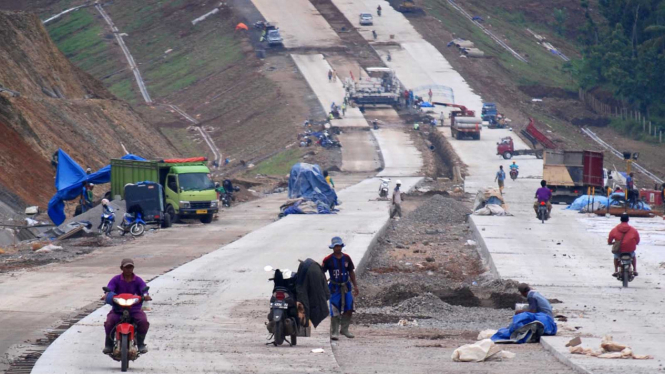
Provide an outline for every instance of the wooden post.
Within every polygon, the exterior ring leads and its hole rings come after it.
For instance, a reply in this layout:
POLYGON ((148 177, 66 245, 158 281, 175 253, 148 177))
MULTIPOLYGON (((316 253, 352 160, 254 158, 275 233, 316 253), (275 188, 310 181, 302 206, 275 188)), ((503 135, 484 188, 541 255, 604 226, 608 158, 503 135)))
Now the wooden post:
POLYGON ((647 131, 646 130, 646 123, 643 119, 642 123, 643 127, 643 132, 647 131))
POLYGON ((662 143, 662 133, 663 133, 661 129, 660 134, 659 142, 662 143))
POLYGON ((651 126, 651 121, 649 121, 649 124, 648 131, 649 129, 648 133, 650 134, 651 133, 651 129, 652 125, 651 126))

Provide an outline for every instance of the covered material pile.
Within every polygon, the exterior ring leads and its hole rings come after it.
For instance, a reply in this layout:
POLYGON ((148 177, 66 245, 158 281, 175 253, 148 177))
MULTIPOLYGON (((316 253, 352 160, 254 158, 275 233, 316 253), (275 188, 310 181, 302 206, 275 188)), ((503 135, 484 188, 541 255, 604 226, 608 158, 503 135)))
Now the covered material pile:
POLYGON ((485 339, 472 344, 467 344, 455 349, 451 357, 454 362, 479 362, 491 360, 511 359, 515 357, 515 354, 511 352, 502 350, 490 339, 485 339))
POLYGON ((557 331, 557 327, 556 323, 552 317, 545 313, 536 313, 524 312, 514 316, 510 325, 506 328, 499 329, 491 338, 495 343, 514 343, 518 344, 527 343, 536 343, 540 341, 540 337, 544 335, 556 335, 557 331))
POLYGON ((335 192, 326 181, 319 166, 305 163, 297 163, 292 168, 290 173, 288 191, 288 196, 291 200, 282 206, 280 215, 285 216, 291 214, 308 214, 312 213, 325 214, 331 214, 337 202, 337 196, 335 192))
MULTIPOLYGON (((609 198, 608 197, 593 195, 595 196, 585 195, 579 197, 566 209, 579 211, 585 213, 590 212, 594 212, 598 210, 605 209, 609 206, 612 207, 619 207, 623 206, 625 199, 625 194, 622 192, 616 192, 611 194, 609 198)), ((635 205, 630 208, 633 210, 651 211, 650 206, 645 202, 641 201, 637 201, 635 205)))
POLYGON ((486 188, 483 190, 479 190, 474 201, 473 210, 475 215, 495 215, 499 216, 510 215, 507 211, 507 206, 499 189, 495 188, 486 188))

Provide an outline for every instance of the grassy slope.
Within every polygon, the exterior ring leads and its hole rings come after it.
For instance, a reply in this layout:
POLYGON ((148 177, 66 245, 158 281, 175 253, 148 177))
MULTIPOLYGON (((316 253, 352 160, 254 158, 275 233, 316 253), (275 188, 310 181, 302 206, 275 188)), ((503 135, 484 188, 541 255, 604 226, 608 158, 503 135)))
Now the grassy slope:
POLYGON ((532 22, 520 12, 508 11, 502 8, 500 2, 488 1, 459 2, 469 14, 492 15, 483 23, 486 27, 499 37, 507 41, 508 45, 523 55, 527 55, 528 64, 522 63, 491 39, 444 0, 423 0, 427 14, 439 19, 445 28, 453 32, 458 36, 472 41, 489 56, 496 58, 498 62, 514 79, 520 85, 542 85, 558 87, 569 89, 576 89, 571 79, 561 69, 563 61, 536 43, 536 39, 525 30, 528 28, 547 37, 555 47, 560 47, 566 43, 555 37, 553 32, 541 24, 532 22))

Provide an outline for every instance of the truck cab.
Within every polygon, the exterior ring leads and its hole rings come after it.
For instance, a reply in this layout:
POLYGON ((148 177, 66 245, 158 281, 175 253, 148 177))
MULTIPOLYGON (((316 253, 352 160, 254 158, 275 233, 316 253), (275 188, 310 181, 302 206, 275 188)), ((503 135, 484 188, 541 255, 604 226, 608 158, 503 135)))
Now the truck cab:
POLYGON ((209 223, 212 219, 213 215, 218 212, 218 201, 214 183, 209 177, 209 169, 205 166, 185 165, 183 166, 172 166, 165 179, 165 192, 166 212, 172 216, 171 218, 194 218, 198 217, 204 223, 209 223))

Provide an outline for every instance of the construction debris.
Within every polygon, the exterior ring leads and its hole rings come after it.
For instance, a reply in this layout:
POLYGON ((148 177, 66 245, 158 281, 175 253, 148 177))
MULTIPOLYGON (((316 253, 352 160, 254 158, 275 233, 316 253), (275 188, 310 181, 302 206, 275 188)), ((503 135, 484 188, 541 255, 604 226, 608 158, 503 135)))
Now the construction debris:
POLYGON ((501 216, 512 215, 507 212, 507 206, 499 189, 495 188, 486 188, 483 190, 479 190, 476 196, 473 209, 475 215, 492 215, 501 216))
POLYGON ((511 352, 502 350, 489 339, 484 339, 475 343, 461 346, 454 351, 451 357, 454 362, 479 362, 491 360, 511 359, 515 357, 515 354, 511 352))
POLYGON ((612 336, 608 335, 605 335, 602 340, 600 346, 600 350, 596 351, 591 348, 585 348, 581 346, 581 339, 578 337, 570 341, 566 346, 572 343, 577 339, 579 341, 578 345, 569 347, 570 354, 577 354, 600 358, 611 359, 639 359, 637 360, 653 359, 653 356, 647 355, 636 355, 630 347, 613 341, 612 336))

